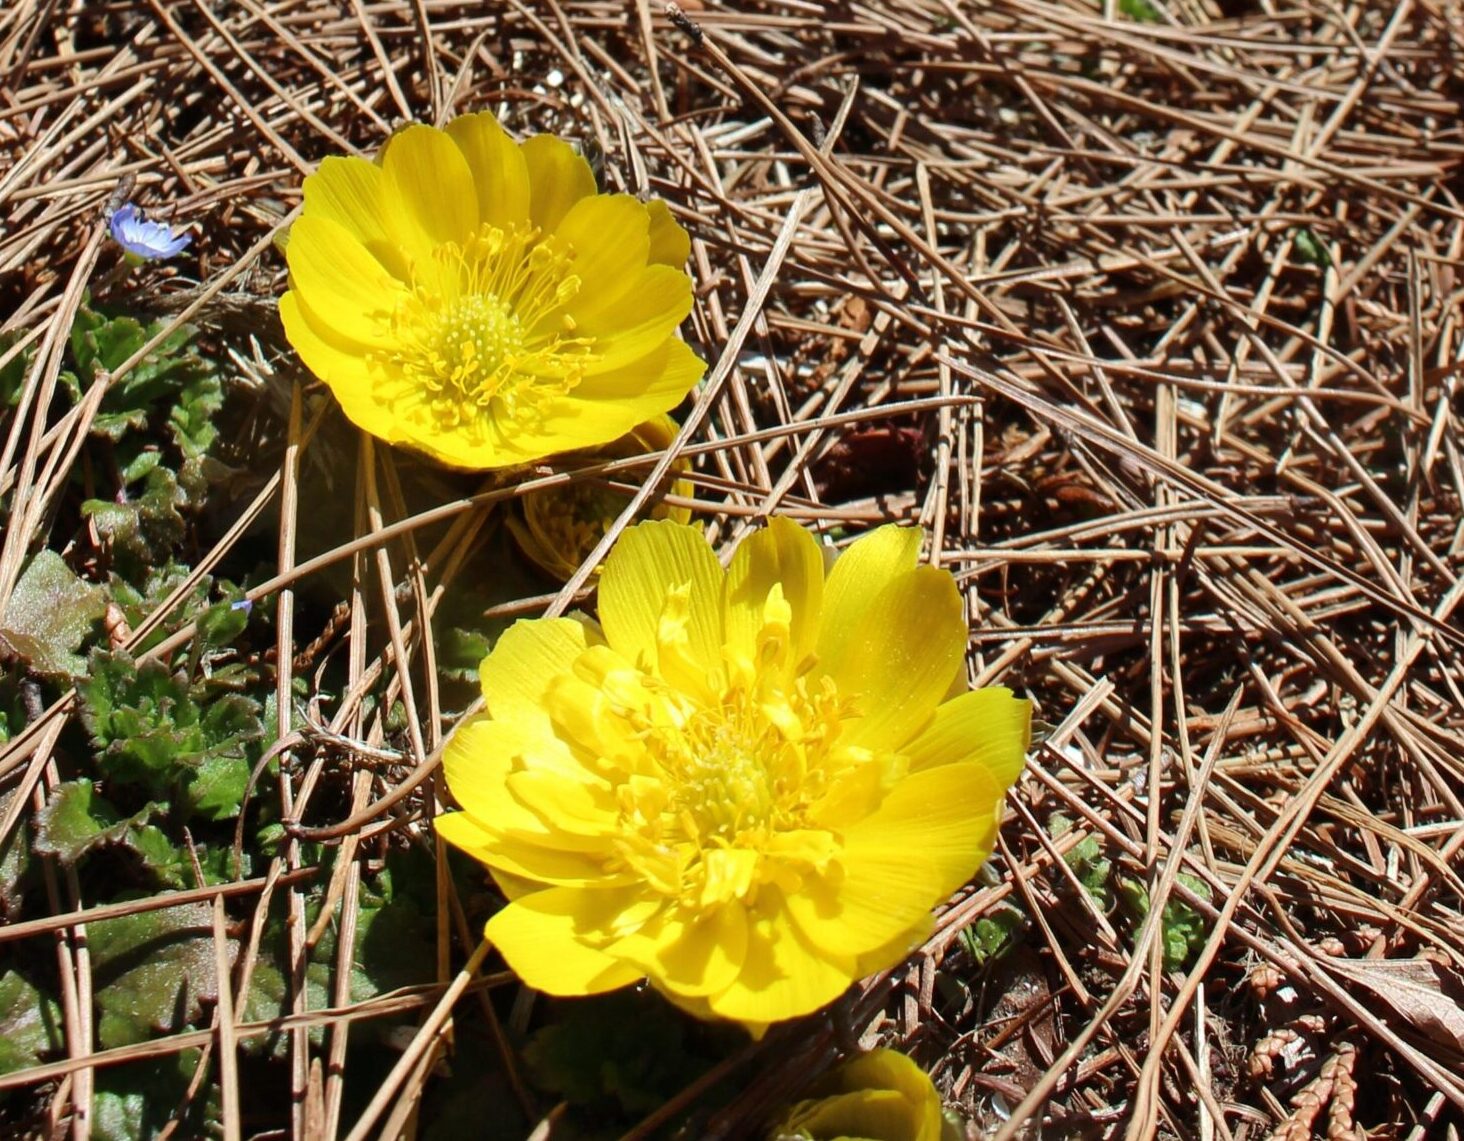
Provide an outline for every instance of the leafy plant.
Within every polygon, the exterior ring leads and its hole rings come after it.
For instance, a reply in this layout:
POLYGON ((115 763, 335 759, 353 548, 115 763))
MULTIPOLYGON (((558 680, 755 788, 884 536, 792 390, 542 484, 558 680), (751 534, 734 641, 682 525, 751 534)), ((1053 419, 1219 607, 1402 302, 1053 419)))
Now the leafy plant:
POLYGON ((583 1117, 583 1136, 618 1135, 617 1121, 627 1125, 652 1110, 706 1069, 741 1037, 735 1026, 696 1024, 652 991, 622 990, 591 998, 559 1001, 553 1005, 555 1019, 534 1035, 523 1055, 536 1085, 565 1098, 583 1117))
POLYGON ((7 970, 0 978, 0 1075, 35 1065, 47 1054, 62 1050, 64 1046, 62 1015, 58 1004, 15 970, 7 970))
POLYGON ((982 917, 959 933, 962 945, 978 969, 994 960, 1010 947, 1023 924, 1023 917, 1017 909, 1010 907, 999 907, 990 914, 982 917))
MULTIPOLYGON (((1167 970, 1179 969, 1205 944, 1208 928, 1203 915, 1181 899, 1171 897, 1166 903, 1161 920, 1160 936, 1162 940, 1164 965, 1167 970)), ((1118 880, 1118 890, 1126 906, 1132 911, 1137 925, 1142 925, 1150 912, 1150 897, 1146 886, 1136 878, 1121 876, 1118 880)), ((1189 889, 1207 900, 1211 898, 1210 889, 1200 880, 1182 871, 1177 878, 1189 889)))
POLYGON ((173 672, 157 660, 138 665, 127 654, 93 651, 88 678, 79 686, 83 721, 98 749, 97 762, 102 776, 116 784, 137 786, 154 799, 177 803, 185 815, 198 814, 211 821, 237 817, 250 772, 250 745, 263 736, 259 701, 240 693, 209 694, 206 683, 192 683, 184 671, 173 672))
POLYGON ((1161 11, 1149 0, 1119 0, 1119 10, 1131 19, 1141 23, 1160 23, 1164 20, 1161 11))
MULTIPOLYGON (((88 924, 88 941, 94 972, 98 1040, 105 1049, 143 1041, 157 1034, 175 1033, 201 1017, 203 1005, 217 1000, 218 982, 211 907, 203 902, 146 911, 88 924)), ((231 961, 235 941, 226 940, 228 957, 231 961)))
POLYGON ((36 674, 74 678, 86 670, 86 661, 76 652, 106 609, 106 593, 100 586, 82 581, 56 552, 49 549, 40 551, 27 566, 13 590, 0 631, 0 648, 25 662, 36 674))
MULTIPOLYGON (((191 348, 196 329, 185 324, 168 335, 149 355, 110 385, 92 426, 92 433, 118 442, 130 431, 145 429, 154 413, 166 413, 168 432, 184 459, 198 459, 217 438, 212 418, 223 404, 222 387, 215 368, 191 348)), ((109 317, 83 304, 72 327, 69 346, 74 369, 65 380, 77 396, 103 372, 111 374, 167 327, 162 319, 145 325, 131 316, 109 317)))
MULTIPOLYGON (((1111 882, 1113 864, 1104 854, 1103 848, 1097 836, 1090 833, 1069 850, 1064 857, 1067 864, 1073 871, 1083 888, 1104 913, 1111 911, 1115 903, 1111 882)), ((1055 839, 1072 829, 1072 823, 1067 817, 1057 814, 1049 821, 1049 833, 1055 839)))

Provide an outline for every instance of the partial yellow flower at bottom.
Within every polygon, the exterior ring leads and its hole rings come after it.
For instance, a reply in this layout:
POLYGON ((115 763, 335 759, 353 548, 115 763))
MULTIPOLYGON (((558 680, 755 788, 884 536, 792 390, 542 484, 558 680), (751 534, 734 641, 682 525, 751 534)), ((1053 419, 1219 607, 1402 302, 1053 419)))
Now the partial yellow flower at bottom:
POLYGON ((605 444, 678 404, 702 374, 704 364, 674 333, 693 305, 691 282, 683 268, 690 240, 661 202, 597 192, 591 168, 563 140, 545 134, 515 143, 490 114, 469 114, 441 129, 414 124, 391 136, 379 160, 330 156, 304 183, 304 208, 286 243, 290 288, 279 303, 286 335, 309 369, 328 385, 354 424, 389 443, 407 445, 458 468, 487 469, 523 464, 556 453, 605 444))
POLYGON ((557 995, 589 995, 645 979, 695 1014, 738 1021, 752 1032, 825 1006, 859 978, 899 962, 932 928, 931 910, 970 878, 991 851, 1005 793, 1021 769, 1028 741, 1029 705, 1002 688, 960 692, 968 634, 959 592, 949 572, 916 564, 922 532, 888 525, 858 540, 827 571, 819 544, 794 522, 776 519, 743 541, 725 571, 698 528, 667 521, 646 521, 626 531, 608 558, 599 586, 599 624, 570 618, 518 622, 503 635, 480 667, 487 712, 459 726, 443 754, 447 782, 464 811, 438 818, 439 834, 488 866, 511 901, 486 924, 486 934, 527 985, 557 995))
POLYGON ((771 1141, 957 1141, 959 1131, 943 1116, 941 1099, 926 1073, 907 1057, 893 1050, 880 1049, 845 1063, 816 1084, 813 1097, 795 1104, 768 1135, 771 1141))
MULTIPOLYGON (((546 572, 562 581, 569 581, 631 500, 626 494, 589 480, 529 493, 516 503, 506 522, 523 553, 546 572)), ((620 439, 580 457, 589 462, 623 458, 666 449, 675 439, 679 425, 669 416, 661 416, 637 427, 620 439)), ((688 508, 660 503, 651 512, 651 517, 686 522, 692 517, 688 508)), ((689 480, 676 479, 670 489, 670 494, 689 498, 694 492, 689 480)), ((681 458, 672 467, 679 474, 689 470, 689 462, 681 458)))

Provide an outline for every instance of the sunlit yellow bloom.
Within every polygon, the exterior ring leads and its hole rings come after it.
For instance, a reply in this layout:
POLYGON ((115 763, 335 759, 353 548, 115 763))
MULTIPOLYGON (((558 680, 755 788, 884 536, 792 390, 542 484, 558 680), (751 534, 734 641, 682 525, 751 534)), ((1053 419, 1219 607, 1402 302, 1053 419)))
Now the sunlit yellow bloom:
POLYGON ((814 1096, 793 1106, 769 1135, 775 1141, 806 1139, 810 1141, 941 1141, 958 1137, 957 1129, 943 1116, 941 1099, 925 1072, 903 1054, 883 1048, 847 1062, 817 1084, 814 1096))
POLYGON ((607 561, 599 586, 599 624, 573 619, 519 621, 502 636, 481 667, 487 712, 459 726, 444 754, 447 782, 464 811, 438 819, 440 834, 490 867, 511 902, 488 922, 485 932, 528 985, 558 995, 590 994, 647 978, 674 1001, 700 1015, 737 1020, 757 1034, 769 1023, 810 1012, 838 997, 852 981, 897 962, 931 929, 931 911, 974 873, 991 850, 1005 792, 1021 768, 1028 739, 1029 706, 1002 688, 962 692, 967 629, 952 575, 917 563, 921 532, 889 525, 857 541, 829 570, 813 537, 785 519, 745 539, 724 571, 699 529, 667 521, 648 521, 626 531, 607 561))
MULTIPOLYGON (((582 481, 529 494, 516 502, 516 511, 507 517, 508 526, 525 555, 549 574, 565 582, 571 578, 628 504, 630 496, 591 480, 582 481)), ((679 427, 671 417, 664 415, 639 426, 620 439, 583 455, 584 461, 593 463, 665 450, 674 440, 679 427)), ((690 519, 690 509, 660 503, 651 511, 651 517, 685 522, 690 519)), ((669 489, 672 495, 689 498, 694 491, 689 481, 677 478, 669 489)), ((689 470, 689 462, 681 458, 672 467, 678 473, 689 470)), ((618 478, 635 482, 639 477, 631 472, 618 478)))
POLYGON ((377 163, 358 158, 328 157, 304 183, 304 210, 288 235, 289 290, 280 301, 286 334, 308 367, 330 387, 353 422, 383 440, 416 448, 448 464, 479 469, 517 465, 559 452, 604 444, 677 404, 700 377, 704 363, 673 334, 692 306, 691 283, 683 269, 690 241, 662 203, 597 192, 589 166, 564 141, 543 134, 515 144, 490 114, 457 118, 443 130, 415 124, 393 135, 377 163))

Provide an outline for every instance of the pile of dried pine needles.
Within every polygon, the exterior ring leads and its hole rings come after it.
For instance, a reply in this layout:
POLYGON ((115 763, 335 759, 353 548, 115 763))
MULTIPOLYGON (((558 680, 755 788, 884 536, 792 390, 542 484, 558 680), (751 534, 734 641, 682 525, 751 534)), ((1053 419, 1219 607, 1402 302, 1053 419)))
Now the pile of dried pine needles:
MULTIPOLYGON (((690 408, 697 508, 719 544, 775 510, 844 533, 887 519, 921 523, 967 592, 973 680, 1029 693, 1043 726, 986 878, 950 902, 926 947, 850 1005, 854 1033, 908 1050, 983 1133, 1198 1138, 1457 1136, 1464 1109, 1464 662, 1459 381, 1464 352, 1464 18, 1456 0, 1104 0, 692 3, 668 14, 653 0, 351 0, 15 1, 0 18, 0 275, 6 347, 32 362, 16 404, 0 408, 0 615, 28 557, 48 545, 86 565, 85 537, 55 527, 96 402, 59 399, 60 353, 85 291, 123 297, 103 216, 120 183, 154 213, 199 230, 189 272, 157 272, 131 304, 199 327, 238 364, 235 385, 255 402, 234 436, 232 489, 197 527, 197 575, 250 547, 273 568, 253 593, 276 604, 273 679, 283 707, 316 709, 317 662, 350 663, 319 721, 287 716, 266 745, 281 765, 280 812, 296 839, 340 846, 328 884, 313 879, 294 844, 249 881, 189 890, 210 907, 220 974, 211 1026, 99 1053, 85 967, 88 900, 52 868, 54 911, 0 927, 0 946, 43 940, 72 982, 61 1057, 0 1079, 29 1095, 27 1129, 86 1137, 95 1078, 108 1065, 200 1047, 213 1054, 223 1136, 253 1133, 237 1057, 250 1025, 236 1008, 271 900, 292 915, 288 1043, 290 1136, 409 1133, 455 1021, 490 1019, 515 986, 484 957, 453 880, 439 877, 438 984, 307 1010, 303 979, 305 892, 327 893, 341 931, 352 931, 361 869, 408 835, 429 843, 439 747, 456 714, 442 703, 430 617, 462 581, 495 573, 476 558, 501 501, 567 477, 546 467, 494 485, 450 483, 357 443, 285 349, 273 310, 285 273, 274 242, 300 201, 300 180, 327 153, 371 153, 396 125, 490 108, 517 134, 551 130, 579 140, 608 186, 665 198, 692 235, 697 304, 686 333, 712 365, 690 408), (418 1029, 356 1119, 342 1113, 347 1036, 360 1019, 406 1012, 418 1029), (978 919, 1015 915, 998 954, 964 934, 978 919), (321 516, 335 513, 343 532, 319 541, 321 516)), ((840 1048, 831 1022, 815 1019, 752 1045, 641 1124, 642 1136, 690 1111, 718 1079, 740 1090, 703 1128, 708 1135, 743 1136, 840 1048)), ((30 828, 56 784, 76 700, 63 692, 0 748, 5 834, 30 828)), ((519 590, 488 618, 559 612, 586 595, 577 584, 519 590)), ((597 474, 638 488, 652 466, 627 460, 597 474)), ((114 635, 120 647, 141 645, 146 625, 114 635)), ((186 625, 152 655, 187 644, 186 625)))

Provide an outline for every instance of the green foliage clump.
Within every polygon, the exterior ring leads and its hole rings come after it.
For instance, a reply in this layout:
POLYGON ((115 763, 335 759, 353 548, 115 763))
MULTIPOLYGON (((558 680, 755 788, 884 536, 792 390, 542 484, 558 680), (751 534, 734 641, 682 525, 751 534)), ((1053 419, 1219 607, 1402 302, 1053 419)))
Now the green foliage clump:
MULTIPOLYGON (((1163 962, 1166 970, 1178 970, 1205 944, 1208 928, 1204 916, 1182 900, 1171 897, 1166 903, 1161 919, 1160 932, 1163 948, 1163 962)), ((1147 919, 1150 909, 1150 897, 1146 886, 1136 878, 1120 876, 1118 880, 1118 890, 1126 906, 1134 915, 1136 924, 1141 925, 1147 919)), ((1196 894, 1207 900, 1211 898, 1210 890, 1202 881, 1186 873, 1179 873, 1177 879, 1196 894)))
MULTIPOLYGON (((1090 833, 1070 849, 1064 858, 1085 891, 1105 914, 1113 909, 1115 902, 1111 881, 1113 870, 1112 862, 1104 855, 1103 847, 1097 836, 1090 833)), ((1057 814, 1049 821, 1049 832, 1054 839, 1071 831, 1072 823, 1067 817, 1057 814)))
POLYGON ((98 773, 117 786, 136 786, 150 797, 180 808, 184 817, 196 814, 215 821, 237 817, 251 768, 249 747, 264 735, 259 701, 240 693, 213 694, 207 680, 191 681, 183 670, 174 671, 156 660, 138 665, 129 655, 93 650, 87 678, 79 686, 83 722, 96 744, 98 773))
POLYGON ((534 1035, 523 1054, 534 1083, 567 1101, 575 1112, 575 1126, 568 1135, 581 1138, 615 1136, 689 1084, 741 1039, 736 1027, 699 1024, 681 1013, 652 991, 628 989, 584 999, 566 1000, 554 1004, 554 1019, 534 1035))
MULTIPOLYGON (((218 438, 212 417, 223 405, 222 384, 213 365, 191 346, 197 330, 184 324, 164 338, 151 353, 116 381, 110 381, 91 431, 116 443, 131 433, 147 429, 157 417, 163 417, 168 434, 185 460, 198 460, 218 438)), ((158 336, 168 324, 161 319, 145 325, 129 315, 109 317, 83 304, 74 322, 69 343, 72 367, 62 378, 78 400, 83 391, 105 374, 107 378, 158 336)))
MULTIPOLYGON (((1105 914, 1112 914, 1121 900, 1135 930, 1147 919, 1150 907, 1148 890, 1142 881, 1132 876, 1117 873, 1097 836, 1091 833, 1068 851, 1064 857, 1085 891, 1105 914)), ((1182 900, 1171 898, 1166 904, 1161 920, 1160 938, 1162 942, 1165 969, 1179 969, 1204 943, 1208 932, 1204 917, 1182 900)), ((1184 872, 1177 877, 1187 888, 1206 899, 1210 898, 1210 891, 1203 882, 1184 872)), ((1057 815, 1048 824, 1053 837, 1067 833, 1073 825, 1067 818, 1057 815)))
POLYGON ((1004 906, 981 918, 959 932, 962 946, 978 969, 993 962, 1012 946, 1024 923, 1023 915, 1016 908, 1004 906))
POLYGON ((1121 13, 1133 20, 1140 23, 1163 23, 1163 15, 1159 8, 1149 0, 1119 0, 1118 8, 1121 13))

